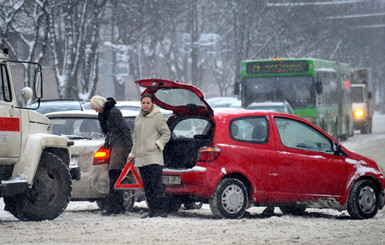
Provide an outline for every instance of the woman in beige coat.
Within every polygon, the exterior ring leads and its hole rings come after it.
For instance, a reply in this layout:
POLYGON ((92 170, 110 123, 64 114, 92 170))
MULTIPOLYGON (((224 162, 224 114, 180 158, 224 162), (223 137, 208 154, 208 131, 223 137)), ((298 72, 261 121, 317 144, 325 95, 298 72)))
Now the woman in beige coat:
POLYGON ((141 99, 141 105, 142 109, 138 116, 136 117, 134 127, 135 137, 133 147, 128 158, 129 161, 135 159, 135 167, 138 167, 144 187, 145 194, 149 210, 149 213, 145 217, 167 217, 167 203, 164 184, 162 182, 162 168, 164 164, 163 157, 163 151, 164 147, 170 138, 170 131, 164 117, 157 108, 154 107, 154 102, 153 97, 149 94, 144 94, 141 99))

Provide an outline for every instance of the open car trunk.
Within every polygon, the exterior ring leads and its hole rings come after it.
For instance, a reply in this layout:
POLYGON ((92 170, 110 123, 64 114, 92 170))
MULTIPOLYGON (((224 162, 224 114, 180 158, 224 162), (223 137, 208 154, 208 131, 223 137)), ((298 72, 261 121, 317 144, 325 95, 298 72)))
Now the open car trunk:
POLYGON ((169 127, 171 131, 171 139, 166 145, 163 153, 164 155, 164 163, 166 168, 181 169, 191 168, 196 165, 198 154, 200 148, 207 145, 212 142, 214 129, 212 121, 202 118, 186 117, 184 118, 175 118, 169 122, 169 127))
POLYGON ((167 168, 180 169, 191 168, 195 166, 197 161, 198 152, 200 148, 207 145, 212 141, 214 129, 212 120, 213 110, 204 99, 203 93, 197 87, 183 83, 162 79, 143 79, 135 82, 140 86, 146 88, 142 94, 148 93, 153 95, 155 104, 164 109, 173 111, 173 115, 168 120, 168 124, 171 131, 171 139, 166 145, 163 153, 165 166, 167 168))

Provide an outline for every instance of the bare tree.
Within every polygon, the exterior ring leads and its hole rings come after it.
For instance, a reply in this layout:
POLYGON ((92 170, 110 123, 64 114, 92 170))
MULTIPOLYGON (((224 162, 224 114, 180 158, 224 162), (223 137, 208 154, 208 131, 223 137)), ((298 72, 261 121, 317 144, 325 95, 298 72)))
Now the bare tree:
POLYGON ((105 6, 107 0, 88 0, 82 1, 70 0, 68 1, 60 0, 50 1, 50 5, 45 8, 49 23, 49 39, 54 64, 54 68, 57 80, 57 85, 58 93, 60 98, 88 98, 93 95, 97 81, 98 73, 97 69, 99 33, 100 21, 102 17, 105 6), (82 87, 79 91, 79 78, 82 87), (79 71, 82 66, 81 73, 79 71))

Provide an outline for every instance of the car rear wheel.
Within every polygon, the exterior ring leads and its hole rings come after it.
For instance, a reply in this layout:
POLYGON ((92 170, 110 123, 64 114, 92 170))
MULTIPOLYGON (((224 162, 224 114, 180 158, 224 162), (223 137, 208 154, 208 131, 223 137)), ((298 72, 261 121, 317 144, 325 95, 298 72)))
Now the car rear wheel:
POLYGON ((212 213, 217 217, 222 217, 234 219, 242 217, 247 207, 248 203, 248 197, 247 190, 243 183, 239 180, 234 178, 227 178, 220 181, 215 190, 213 198, 210 199, 209 202, 212 213))
POLYGON ((352 187, 349 194, 348 200, 348 204, 347 206, 348 212, 352 218, 357 219, 366 219, 374 217, 378 211, 379 193, 376 187, 371 180, 358 180, 352 187))
POLYGON ((280 207, 279 207, 281 211, 283 214, 287 214, 299 216, 304 214, 306 209, 306 207, 304 206, 298 206, 300 207, 296 206, 295 207, 291 206, 282 206, 280 207))
POLYGON ((123 198, 123 205, 125 209, 125 211, 130 212, 134 211, 133 210, 136 198, 135 197, 135 190, 131 189, 129 189, 122 192, 123 198))

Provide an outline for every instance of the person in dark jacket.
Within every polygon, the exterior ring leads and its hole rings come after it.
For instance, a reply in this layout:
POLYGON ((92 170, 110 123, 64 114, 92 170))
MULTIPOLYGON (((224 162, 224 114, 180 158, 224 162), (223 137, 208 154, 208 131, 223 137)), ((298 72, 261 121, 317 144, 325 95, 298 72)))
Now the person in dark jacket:
POLYGON ((110 183, 110 193, 107 199, 107 208, 103 215, 107 215, 123 213, 125 210, 123 204, 123 197, 122 193, 114 188, 114 184, 115 184, 127 162, 127 157, 132 147, 132 139, 130 130, 119 109, 115 106, 116 102, 112 97, 106 98, 97 95, 91 98, 90 103, 91 108, 97 112, 100 125, 105 136, 105 141, 104 146, 106 149, 110 149, 110 155, 108 167, 108 172, 110 183))

